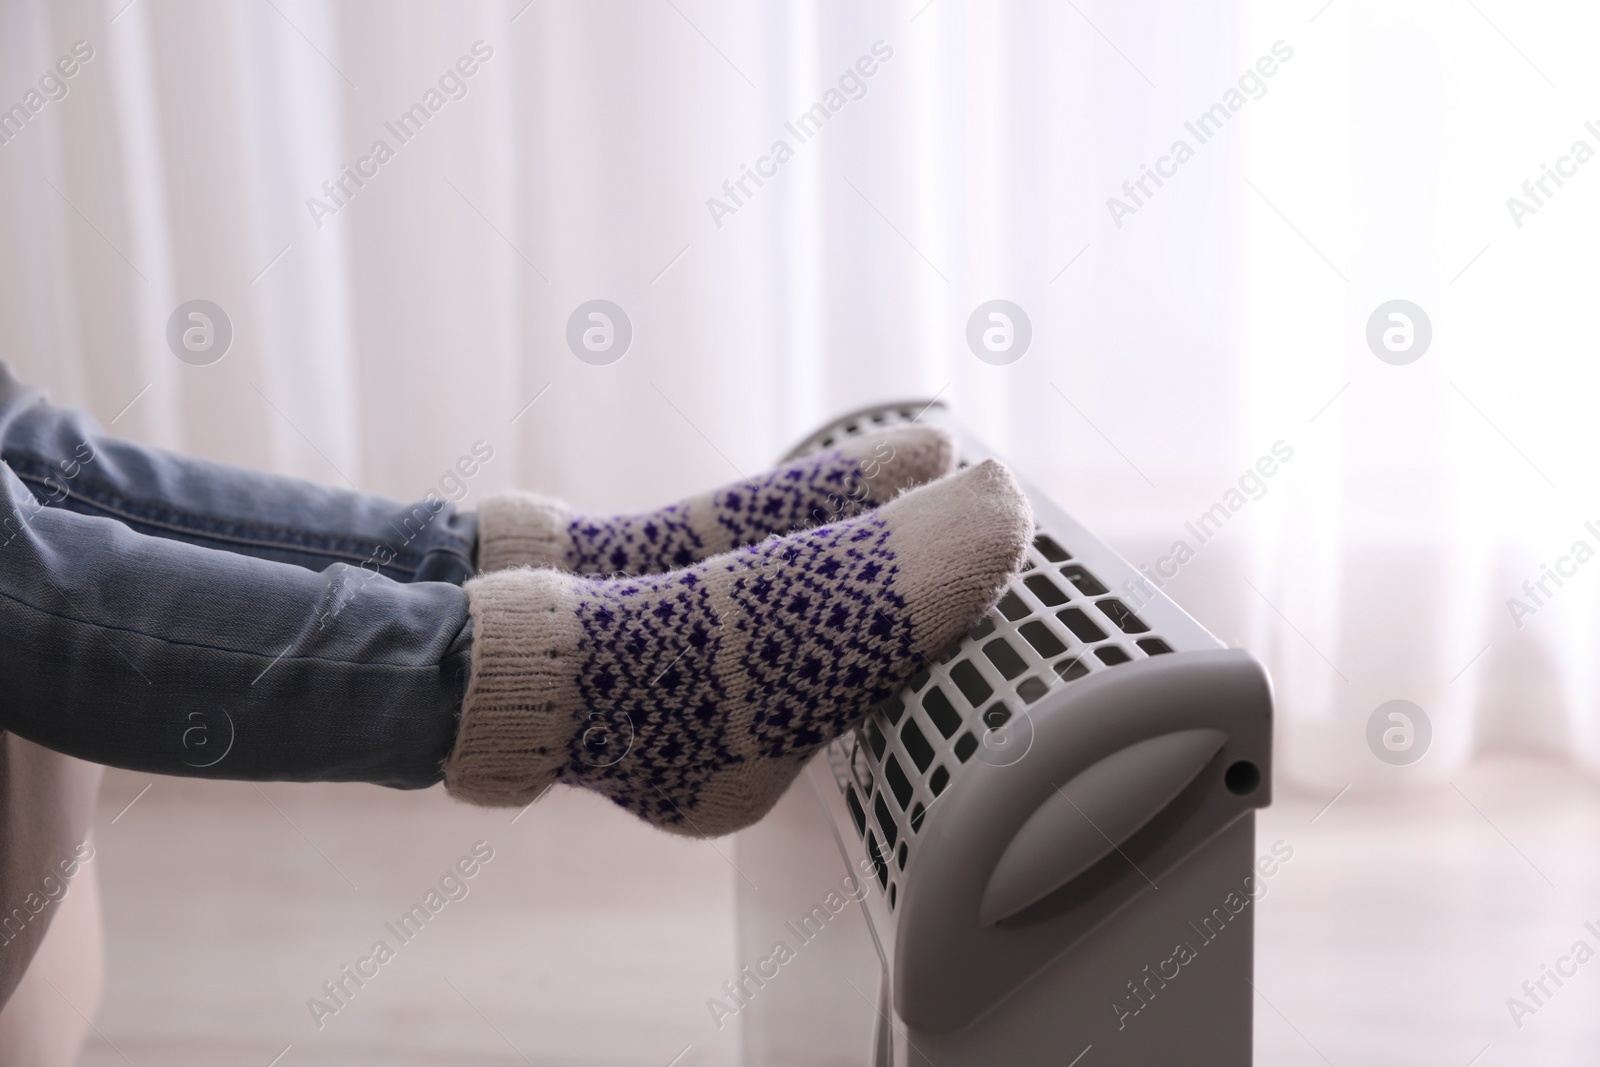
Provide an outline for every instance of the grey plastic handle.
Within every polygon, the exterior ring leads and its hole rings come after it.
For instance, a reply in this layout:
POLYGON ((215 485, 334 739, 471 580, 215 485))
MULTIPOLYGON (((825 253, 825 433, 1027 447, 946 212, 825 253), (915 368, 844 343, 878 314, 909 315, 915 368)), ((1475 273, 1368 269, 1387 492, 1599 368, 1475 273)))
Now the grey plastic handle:
POLYGON ((1128 746, 1091 765, 1055 790, 1017 831, 994 868, 978 909, 980 924, 986 928, 1021 912, 1082 874, 1133 835, 1180 794, 1226 744, 1227 735, 1215 729, 1191 729, 1162 734, 1128 746))

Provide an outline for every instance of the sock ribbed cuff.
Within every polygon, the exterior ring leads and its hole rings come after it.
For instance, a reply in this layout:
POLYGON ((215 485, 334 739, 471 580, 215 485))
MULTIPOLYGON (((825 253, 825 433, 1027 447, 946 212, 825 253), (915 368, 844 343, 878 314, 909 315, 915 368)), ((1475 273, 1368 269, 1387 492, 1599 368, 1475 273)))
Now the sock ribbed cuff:
POLYGON ((527 492, 513 491, 486 498, 478 508, 479 537, 478 566, 480 572, 490 572, 523 565, 546 566, 570 569, 573 555, 573 546, 568 530, 572 514, 562 502, 554 498, 527 492))
POLYGON ((570 761, 569 745, 576 728, 574 713, 580 706, 578 648, 583 632, 575 611, 577 602, 571 578, 554 571, 518 568, 476 578, 466 584, 474 627, 471 674, 454 749, 444 768, 447 790, 462 800, 485 806, 522 806, 535 799, 570 761))

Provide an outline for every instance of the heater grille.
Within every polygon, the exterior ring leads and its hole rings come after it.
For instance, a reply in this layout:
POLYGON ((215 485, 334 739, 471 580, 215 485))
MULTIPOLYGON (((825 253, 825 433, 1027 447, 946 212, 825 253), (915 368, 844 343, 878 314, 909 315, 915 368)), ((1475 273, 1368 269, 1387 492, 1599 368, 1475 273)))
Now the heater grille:
POLYGON ((970 761, 1015 762, 1032 737, 1027 708, 1056 688, 1112 666, 1173 651, 1170 645, 1048 532, 1037 533, 1023 570, 994 607, 967 635, 912 678, 905 689, 875 706, 854 734, 835 742, 828 756, 858 832, 874 862, 891 911, 896 905, 898 879, 911 863, 926 814, 970 761))
POLYGON ((790 452, 788 459, 829 448, 842 440, 883 429, 915 422, 934 405, 931 401, 915 404, 891 405, 875 408, 844 419, 826 428, 790 452))
MULTIPOLYGON (((916 838, 930 809, 972 761, 1015 762, 1032 739, 1028 708, 1059 687, 1117 665, 1172 652, 1174 646, 1063 543, 1072 539, 1038 529, 1022 570, 997 603, 965 636, 918 672, 903 690, 874 707, 855 732, 832 743, 826 756, 869 857, 873 860, 890 912, 896 909, 899 881, 914 859, 916 838)), ((828 449, 844 439, 920 420, 934 404, 889 405, 844 418, 803 443, 790 456, 828 449)))

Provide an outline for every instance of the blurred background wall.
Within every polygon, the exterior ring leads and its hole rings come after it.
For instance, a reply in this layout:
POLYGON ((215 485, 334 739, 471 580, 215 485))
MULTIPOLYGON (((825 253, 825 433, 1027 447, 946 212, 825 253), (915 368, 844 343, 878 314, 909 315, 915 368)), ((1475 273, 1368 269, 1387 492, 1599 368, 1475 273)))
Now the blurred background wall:
POLYGON ((826 416, 879 399, 937 395, 1029 477, 1138 563, 1177 571, 1167 590, 1221 637, 1265 656, 1281 689, 1280 767, 1287 785, 1396 787, 1442 780, 1483 748, 1534 748, 1589 767, 1600 761, 1596 565, 1525 592, 1581 540, 1600 550, 1592 440, 1595 181, 1571 153, 1600 136, 1585 125, 1596 12, 1576 4, 1363 3, 1096 4, 925 0, 879 5, 512 1, 481 4, 11 0, 0 6, 0 106, 14 107, 0 147, 0 357, 129 438, 399 497, 421 495, 477 440, 496 451, 467 498, 515 485, 561 494, 586 509, 644 508, 760 468, 826 416), (208 367, 179 362, 165 340, 173 308, 198 297, 223 307, 235 334, 227 357, 208 367), (1405 770, 1372 758, 1365 730, 1377 707, 1409 699, 1432 723, 1429 758, 1405 770), (976 305, 997 297, 1024 308, 1034 336, 1022 359, 996 367, 975 359, 964 333, 976 305), (567 318, 597 297, 624 308, 634 339, 620 362, 589 366, 567 348, 567 318), (1396 298, 1423 309, 1432 340, 1416 361, 1394 366, 1368 345, 1368 319, 1396 298), (1187 527, 1220 501, 1230 517, 1203 546, 1187 527), (829 117, 804 143, 784 126, 821 102, 829 117), (1240 480, 1278 442, 1293 453, 1270 478, 1240 480), (404 143, 389 127, 420 102, 429 117, 404 143), (1181 539, 1195 550, 1181 566, 1160 563, 1181 539), (1526 193, 1547 164, 1567 177, 1526 193), (756 165, 776 174, 726 191, 756 165), (761 164, 779 138, 794 157, 761 164), (381 139, 394 157, 363 163, 381 139))

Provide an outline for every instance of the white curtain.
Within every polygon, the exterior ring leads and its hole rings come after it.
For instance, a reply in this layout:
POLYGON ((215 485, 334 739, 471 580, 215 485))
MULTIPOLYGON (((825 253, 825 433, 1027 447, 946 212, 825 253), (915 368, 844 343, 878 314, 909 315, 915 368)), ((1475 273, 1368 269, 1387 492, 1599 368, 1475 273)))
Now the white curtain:
POLYGON ((1574 5, 1295 3, 924 2, 748 5, 700 0, 515 0, 483 4, 15 0, 0 7, 0 106, 19 105, 0 145, 0 357, 132 439, 392 495, 420 495, 479 440, 496 450, 468 497, 520 484, 596 509, 646 507, 758 468, 830 414, 881 399, 941 395, 982 438, 1136 563, 1171 574, 1165 589, 1224 640, 1259 651, 1278 682, 1280 780, 1330 791, 1434 783, 1489 746, 1534 746, 1600 767, 1596 562, 1553 584, 1518 629, 1505 603, 1583 540, 1600 550, 1589 430, 1596 375, 1587 320, 1599 168, 1579 166, 1519 221, 1504 202, 1583 140, 1600 149, 1580 107, 1597 14, 1574 5), (568 315, 592 298, 615 301, 633 323, 632 347, 610 366, 580 362, 565 344, 568 315), (1032 347, 1005 367, 980 362, 965 345, 967 316, 995 297, 1020 304, 1032 323, 1032 347), (220 363, 192 367, 167 350, 168 315, 196 297, 224 308, 235 338, 220 363), (1367 719, 1391 699, 1414 701, 1432 722, 1432 747, 1420 762, 1396 768, 1368 750, 1367 719), (1432 320, 1431 348, 1408 366, 1380 362, 1366 342, 1368 317, 1394 298, 1416 302, 1432 320), (1221 503, 1227 518, 1203 545, 1186 527, 1221 503), (827 120, 804 140, 788 127, 821 103, 827 120), (391 128, 419 102, 428 118, 403 140, 391 128))

